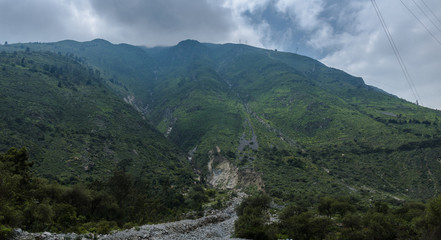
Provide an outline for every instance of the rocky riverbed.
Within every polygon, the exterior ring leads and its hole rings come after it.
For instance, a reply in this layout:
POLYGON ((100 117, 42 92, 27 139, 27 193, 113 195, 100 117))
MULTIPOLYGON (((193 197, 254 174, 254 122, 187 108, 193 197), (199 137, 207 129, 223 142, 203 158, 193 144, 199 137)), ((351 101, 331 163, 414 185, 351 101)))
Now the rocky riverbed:
POLYGON ((222 210, 216 210, 206 213, 205 216, 194 220, 184 220, 160 224, 149 225, 145 225, 125 230, 112 232, 111 234, 101 235, 97 235, 89 234, 81 235, 73 233, 62 234, 58 234, 46 232, 42 233, 30 233, 17 229, 15 239, 24 240, 31 240, 35 239, 42 240, 56 240, 93 239, 114 240, 131 239, 135 240, 142 239, 163 240, 168 239, 182 240, 195 239, 232 239, 234 228, 234 222, 237 218, 235 210, 236 206, 241 202, 245 195, 244 193, 239 193, 231 200, 226 208, 222 210))

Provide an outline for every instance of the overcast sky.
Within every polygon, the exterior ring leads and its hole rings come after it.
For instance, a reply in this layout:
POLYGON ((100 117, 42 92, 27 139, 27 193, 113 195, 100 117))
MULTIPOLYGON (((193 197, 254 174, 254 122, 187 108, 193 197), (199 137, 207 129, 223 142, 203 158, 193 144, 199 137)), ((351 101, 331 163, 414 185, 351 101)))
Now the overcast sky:
POLYGON ((380 88, 415 103, 417 97, 422 105, 441 110, 441 0, 398 0, 376 1, 381 13, 416 89, 417 95, 413 93, 400 67, 370 0, 341 0, 337 1, 313 0, 0 0, 0 41, 12 43, 22 42, 50 42, 68 39, 86 41, 101 37, 113 43, 125 43, 150 47, 159 45, 166 46, 174 45, 185 39, 194 39, 202 42, 223 43, 245 43, 253 46, 293 52, 315 58, 329 66, 341 69, 353 75, 363 77, 366 83, 380 88))

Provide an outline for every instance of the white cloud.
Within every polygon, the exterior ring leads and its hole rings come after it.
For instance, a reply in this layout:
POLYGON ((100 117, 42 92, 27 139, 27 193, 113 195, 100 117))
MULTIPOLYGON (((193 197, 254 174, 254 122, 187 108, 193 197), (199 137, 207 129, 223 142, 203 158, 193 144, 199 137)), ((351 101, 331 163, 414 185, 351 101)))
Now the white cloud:
POLYGON ((228 38, 226 41, 236 43, 245 43, 253 46, 260 47, 266 47, 264 41, 269 34, 270 28, 267 22, 263 21, 256 23, 252 23, 250 19, 244 14, 248 12, 253 13, 266 7, 270 2, 270 0, 258 0, 254 1, 242 0, 224 0, 221 6, 229 11, 231 15, 232 22, 234 25, 233 30, 229 33, 228 38))
POLYGON ((322 12, 324 8, 324 4, 323 0, 311 0, 307 1, 301 0, 278 0, 276 3, 276 7, 279 12, 288 13, 294 23, 299 25, 302 29, 311 31, 321 27, 319 26, 324 23, 319 19, 319 16, 322 12))
POLYGON ((259 9, 266 7, 270 2, 270 0, 256 0, 252 1, 246 0, 224 0, 222 4, 222 6, 229 9, 235 13, 240 15, 245 12, 248 11, 252 13, 258 10, 259 9))
MULTIPOLYGON (((400 67, 372 6, 368 0, 360 10, 359 9, 356 29, 358 34, 344 36, 340 38, 341 49, 330 53, 321 60, 326 64, 344 70, 354 75, 363 77, 368 84, 374 85, 398 96, 414 102, 416 100, 409 85, 405 79, 400 67)), ((441 90, 440 78, 441 74, 441 46, 435 42, 414 17, 398 2, 387 1, 387 2, 377 2, 395 42, 411 76, 424 106, 441 109, 441 102, 438 95, 441 90)), ((434 1, 426 1, 433 6, 440 8, 434 1)), ((441 40, 441 34, 437 35, 441 40)), ((422 20, 424 16, 419 16, 422 20)))

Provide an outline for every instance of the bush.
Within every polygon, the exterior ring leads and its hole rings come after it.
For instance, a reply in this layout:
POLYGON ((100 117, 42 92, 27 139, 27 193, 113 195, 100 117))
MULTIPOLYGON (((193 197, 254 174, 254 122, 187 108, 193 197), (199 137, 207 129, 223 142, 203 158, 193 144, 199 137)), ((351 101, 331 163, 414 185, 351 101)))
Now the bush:
POLYGON ((12 238, 13 234, 13 229, 7 226, 0 224, 0 240, 7 239, 8 239, 12 238))
POLYGON ((238 218, 234 225, 235 229, 235 236, 240 238, 253 239, 270 239, 270 237, 267 233, 267 229, 265 225, 265 220, 261 217, 254 215, 242 215, 242 216, 238 218))
POLYGON ((85 224, 83 224, 82 228, 83 232, 89 232, 97 234, 104 234, 108 233, 112 230, 116 229, 118 226, 116 222, 115 221, 111 221, 101 220, 103 221, 95 222, 89 222, 85 224))
POLYGON ((234 226, 235 228, 235 236, 237 237, 251 239, 271 239, 275 237, 274 234, 270 233, 270 227, 267 223, 269 219, 267 212, 271 199, 268 195, 260 193, 256 196, 252 196, 245 199, 243 201, 237 208, 236 211, 239 217, 234 226))
POLYGON ((252 214, 259 215, 263 215, 265 211, 269 208, 269 205, 271 201, 271 199, 268 195, 261 193, 256 196, 252 196, 245 199, 243 201, 237 208, 236 211, 239 217, 245 214, 251 215, 252 214))
POLYGON ((426 221, 428 225, 429 229, 428 228, 429 232, 430 239, 437 239, 441 238, 441 196, 440 194, 437 198, 433 199, 427 204, 426 213, 426 221))

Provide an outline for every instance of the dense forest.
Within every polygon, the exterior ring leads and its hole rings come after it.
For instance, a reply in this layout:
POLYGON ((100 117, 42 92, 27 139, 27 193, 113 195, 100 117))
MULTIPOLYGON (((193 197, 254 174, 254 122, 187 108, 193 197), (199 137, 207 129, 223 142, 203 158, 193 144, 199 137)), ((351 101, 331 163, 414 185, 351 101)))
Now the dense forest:
POLYGON ((341 239, 376 240, 411 239, 441 239, 441 195, 430 200, 426 203, 418 202, 393 202, 375 201, 367 205, 359 204, 359 200, 346 197, 335 198, 329 197, 322 197, 313 205, 292 204, 278 210, 271 206, 272 200, 270 196, 260 193, 247 198, 242 203, 237 209, 238 219, 235 223, 235 233, 237 237, 249 239, 294 239, 299 240, 318 239, 341 239), (277 216, 278 221, 269 220, 277 216))
MULTIPOLYGON (((11 148, 5 153, 0 154, 0 214, 0 238, 4 239, 12 236, 14 228, 21 228, 30 231, 77 232, 107 233, 111 230, 131 227, 147 223, 180 219, 186 211, 195 210, 194 217, 199 216, 203 204, 216 194, 213 190, 206 191, 200 186, 193 187, 185 194, 175 191, 165 179, 159 189, 155 189, 129 175, 120 169, 114 171, 113 175, 105 181, 82 185, 64 186, 46 179, 34 177, 30 169, 34 163, 29 160, 29 154, 26 148, 19 149, 11 148)), ((247 197, 236 210, 239 217, 235 224, 235 236, 253 239, 279 239, 283 238, 300 239, 439 239, 441 235, 441 195, 426 202, 378 201, 372 202, 368 205, 361 203, 360 199, 344 197, 336 198, 324 196, 311 205, 304 203, 293 203, 284 207, 274 205, 269 195, 255 192, 253 196, 247 197), (269 221, 276 216, 279 221, 269 221)))
POLYGON ((37 232, 46 231, 56 232, 101 233, 107 233, 111 230, 138 226, 143 224, 176 220, 182 218, 186 212, 193 211, 193 215, 187 215, 187 217, 196 217, 201 215, 202 204, 215 194, 213 190, 206 191, 198 184, 183 192, 171 185, 169 179, 159 179, 160 184, 154 186, 128 174, 122 169, 116 169, 110 177, 101 181, 96 181, 85 184, 79 184, 67 186, 42 178, 36 178, 30 170, 34 162, 29 159, 29 154, 26 148, 17 149, 12 147, 5 153, 0 154, 0 240, 9 237, 13 234, 13 228, 21 228, 25 230, 37 232))

